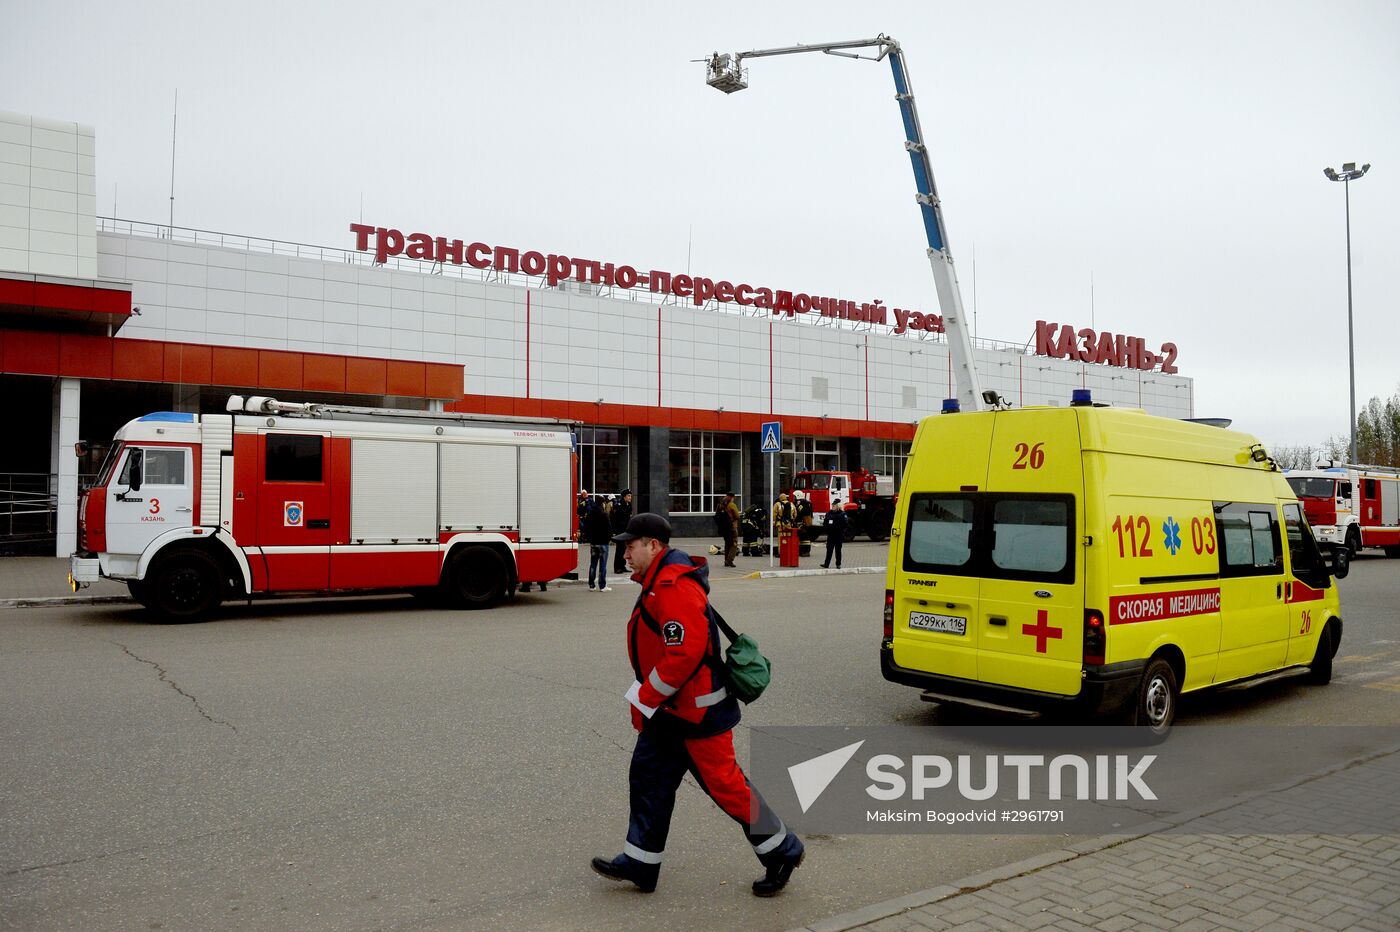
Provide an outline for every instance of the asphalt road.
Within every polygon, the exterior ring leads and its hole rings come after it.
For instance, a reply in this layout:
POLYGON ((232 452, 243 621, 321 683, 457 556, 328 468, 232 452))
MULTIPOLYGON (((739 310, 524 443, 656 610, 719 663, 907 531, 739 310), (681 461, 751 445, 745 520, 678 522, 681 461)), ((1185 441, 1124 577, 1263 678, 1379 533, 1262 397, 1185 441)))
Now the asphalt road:
MULTIPOLYGON (((174 627, 150 626, 135 607, 52 608, 0 611, 0 676, 6 699, 0 726, 0 928, 621 928, 784 928, 927 887, 1064 845, 1065 836, 843 836, 810 838, 808 860, 783 897, 757 901, 747 887, 760 870, 737 829, 688 781, 680 794, 660 890, 649 897, 595 877, 587 868, 588 857, 620 851, 626 821, 626 771, 632 736, 623 694, 631 679, 621 632, 634 589, 625 580, 610 594, 557 586, 485 614, 428 610, 405 598, 235 605, 214 623, 174 627)), ((883 576, 849 575, 766 580, 719 579, 714 594, 728 617, 755 633, 775 663, 775 681, 737 732, 742 760, 752 728, 780 724, 965 724, 997 721, 939 709, 879 677, 877 658, 883 576)), ((1292 681, 1183 701, 1180 724, 1400 724, 1400 560, 1359 559, 1342 587, 1346 632, 1331 686, 1319 688, 1292 681)))

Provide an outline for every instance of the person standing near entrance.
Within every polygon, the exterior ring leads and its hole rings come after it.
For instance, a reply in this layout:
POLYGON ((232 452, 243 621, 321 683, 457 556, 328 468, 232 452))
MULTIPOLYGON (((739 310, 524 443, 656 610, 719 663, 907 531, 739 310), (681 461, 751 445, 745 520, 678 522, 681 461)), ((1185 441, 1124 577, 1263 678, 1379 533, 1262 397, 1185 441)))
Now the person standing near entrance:
POLYGON ((594 857, 590 865, 596 873, 613 880, 630 882, 644 892, 655 891, 679 783, 687 772, 727 815, 740 825, 766 873, 752 884, 753 894, 767 897, 781 892, 804 857, 804 843, 786 827, 748 780, 735 758, 732 730, 740 720, 739 702, 727 693, 718 629, 708 605, 708 568, 706 560, 669 547, 671 525, 658 514, 644 513, 631 518, 625 531, 615 537, 642 588, 630 617, 627 632, 629 658, 636 681, 626 694, 638 735, 630 766, 630 815, 624 851, 613 858, 594 857))
MULTIPOLYGON (((624 531, 633 513, 633 492, 629 489, 624 489, 614 500, 610 514, 611 531, 615 535, 624 531)), ((614 575, 622 576, 625 568, 624 547, 619 544, 615 549, 613 568, 614 575)))
POLYGON ((611 592, 607 584, 608 552, 612 534, 610 522, 600 497, 590 500, 582 519, 582 535, 590 547, 589 591, 611 592))
POLYGON ((736 502, 733 491, 725 493, 722 507, 724 518, 727 522, 726 531, 724 535, 725 547, 725 567, 736 567, 735 558, 738 552, 738 537, 741 512, 736 502))
POLYGON ((826 556, 822 568, 829 568, 834 555, 836 568, 841 568, 842 558, 842 548, 849 521, 840 500, 832 500, 831 507, 824 519, 823 524, 826 534, 826 556))

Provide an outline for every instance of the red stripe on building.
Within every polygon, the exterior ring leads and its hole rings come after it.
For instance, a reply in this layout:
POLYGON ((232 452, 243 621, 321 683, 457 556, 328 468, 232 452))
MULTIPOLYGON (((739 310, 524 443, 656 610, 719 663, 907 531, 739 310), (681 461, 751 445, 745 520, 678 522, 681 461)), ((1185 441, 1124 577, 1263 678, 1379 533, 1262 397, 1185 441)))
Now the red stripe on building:
POLYGON ((461 398, 463 382, 461 365, 275 350, 179 343, 76 334, 0 329, 0 373, 176 384, 212 385, 270 390, 279 389, 446 399, 461 398))

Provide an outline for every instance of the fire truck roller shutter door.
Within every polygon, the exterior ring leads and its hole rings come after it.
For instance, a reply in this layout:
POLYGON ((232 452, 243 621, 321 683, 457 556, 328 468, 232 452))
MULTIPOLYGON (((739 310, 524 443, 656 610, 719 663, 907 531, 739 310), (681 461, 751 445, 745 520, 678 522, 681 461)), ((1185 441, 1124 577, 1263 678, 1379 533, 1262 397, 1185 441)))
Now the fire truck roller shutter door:
POLYGON ((438 444, 432 441, 363 439, 351 439, 351 507, 349 541, 332 549, 331 583, 333 588, 415 587, 435 585, 440 575, 438 537, 438 444))
POLYGON ((202 415, 201 420, 201 451, 202 467, 200 473, 200 513, 197 518, 197 523, 206 527, 218 527, 221 521, 222 493, 224 485, 222 471, 224 453, 232 451, 233 419, 227 415, 202 415))
POLYGON ((516 445, 444 442, 441 446, 441 529, 456 532, 481 530, 494 531, 519 528, 518 471, 519 449, 516 445))
POLYGON ((521 543, 569 541, 572 533, 570 519, 571 471, 570 467, 571 451, 566 447, 536 447, 526 446, 521 448, 519 476, 520 485, 521 543))

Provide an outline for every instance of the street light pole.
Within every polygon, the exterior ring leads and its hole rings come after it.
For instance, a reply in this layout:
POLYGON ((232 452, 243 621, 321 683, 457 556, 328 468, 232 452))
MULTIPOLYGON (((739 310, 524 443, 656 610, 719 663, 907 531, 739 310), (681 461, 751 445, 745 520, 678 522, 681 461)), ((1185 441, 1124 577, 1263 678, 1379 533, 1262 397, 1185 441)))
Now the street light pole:
POLYGON ((1350 410, 1350 463, 1358 463, 1356 398, 1355 381, 1353 308, 1352 285, 1352 269, 1350 240, 1349 183, 1364 176, 1372 166, 1368 163, 1357 169, 1355 163, 1345 163, 1341 172, 1328 168, 1324 169, 1324 175, 1330 180, 1343 182, 1345 200, 1348 309, 1349 384, 1350 410))

